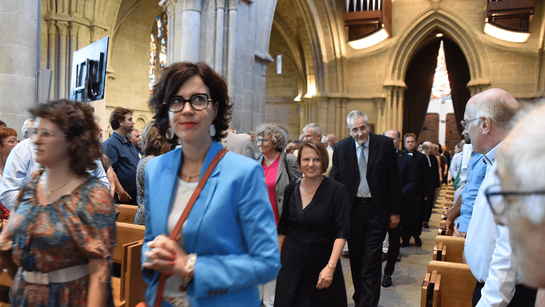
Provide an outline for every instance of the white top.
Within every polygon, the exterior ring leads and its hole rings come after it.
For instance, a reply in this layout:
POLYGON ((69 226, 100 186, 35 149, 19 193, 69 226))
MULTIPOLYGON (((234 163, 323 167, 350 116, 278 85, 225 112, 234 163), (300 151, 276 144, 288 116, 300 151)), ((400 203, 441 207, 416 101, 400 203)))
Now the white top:
POLYGON ((472 145, 470 144, 464 144, 462 154, 462 156, 460 174, 460 179, 458 184, 458 188, 460 188, 464 187, 467 181, 468 174, 467 173, 468 164, 472 156, 473 151, 472 149, 472 145))
MULTIPOLYGON (((167 227, 169 234, 171 234, 173 230, 198 184, 198 182, 192 182, 188 183, 178 178, 172 204, 170 213, 168 218, 167 227)), ((177 301, 188 301, 186 292, 180 292, 179 287, 183 282, 183 276, 172 275, 166 279, 163 294, 163 298, 170 303, 173 304, 172 300, 177 301)), ((183 236, 178 243, 183 247, 183 236)), ((181 231, 182 231, 187 221, 185 221, 181 231)))
POLYGON ((517 280, 517 261, 511 250, 508 228, 495 223, 493 214, 487 202, 484 192, 488 186, 500 183, 495 173, 497 166, 495 162, 496 153, 500 143, 485 155, 483 162, 487 164, 486 174, 474 203, 472 217, 468 229, 464 250, 465 257, 475 278, 480 282, 484 281, 485 285, 481 292, 482 296, 476 307, 491 306, 507 306, 513 297, 517 280))
POLYGON ((449 170, 453 179, 454 180, 457 176, 461 164, 462 156, 462 152, 458 152, 460 153, 456 153, 452 158, 452 159, 449 170))

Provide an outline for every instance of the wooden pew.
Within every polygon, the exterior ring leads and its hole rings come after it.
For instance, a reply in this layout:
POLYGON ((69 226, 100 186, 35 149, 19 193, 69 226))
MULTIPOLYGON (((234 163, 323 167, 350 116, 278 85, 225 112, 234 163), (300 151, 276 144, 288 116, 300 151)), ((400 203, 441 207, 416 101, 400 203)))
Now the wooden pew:
POLYGON ((120 204, 117 208, 119 212, 118 216, 117 217, 117 222, 127 223, 134 224, 134 221, 136 213, 138 207, 133 205, 120 204))
MULTIPOLYGON (((144 295, 146 287, 142 292, 142 283, 145 283, 140 276, 140 255, 141 243, 145 233, 145 226, 116 222, 117 232, 117 240, 113 255, 113 263, 121 264, 122 268, 125 266, 126 270, 121 272, 122 276, 126 275, 123 284, 120 277, 112 277, 112 284, 114 300, 114 304, 119 307, 124 306, 134 307, 138 302, 133 305, 127 305, 126 300, 121 298, 121 287, 124 287, 125 293, 129 293, 133 296, 130 301, 136 301, 140 298, 139 294, 144 295), (124 251, 126 245, 130 245, 135 247, 130 249, 128 255, 124 251), (133 243, 136 241, 140 242, 139 248, 133 243), (134 289, 131 288, 134 283, 134 289), (124 264, 125 260, 128 263, 124 264)), ((13 280, 4 270, 0 275, 0 286, 11 287, 13 280)))
POLYGON ((421 307, 437 307, 441 306, 441 300, 440 292, 441 282, 441 275, 437 274, 434 270, 432 273, 427 273, 425 278, 422 284, 421 291, 421 307))
POLYGON ((141 251, 143 243, 143 239, 141 241, 125 244, 124 249, 124 258, 122 267, 120 299, 125 300, 125 307, 133 307, 141 302, 145 302, 145 294, 147 286, 141 275, 141 251))
MULTIPOLYGON (((426 293, 427 296, 420 301, 429 301, 430 296, 429 284, 432 280, 433 273, 435 272, 435 282, 433 286, 433 293, 432 304, 427 306, 440 307, 472 307, 472 297, 475 286, 477 282, 470 270, 467 264, 447 262, 443 261, 431 261, 428 266, 428 272, 430 275, 430 279, 426 293), (440 276, 439 282, 436 276, 440 276)), ((424 290, 421 294, 424 295, 424 290)))
MULTIPOLYGON (((126 223, 116 222, 117 232, 117 243, 113 255, 113 263, 117 264, 121 264, 121 268, 123 269, 124 265, 123 261, 125 256, 124 253, 125 245, 140 241, 144 238, 145 232, 145 226, 126 223)), ((125 285, 121 283, 121 278, 117 277, 112 277, 112 284, 114 301, 114 305, 118 307, 127 307, 125 298, 121 296, 121 288, 125 286, 125 285)), ((127 273, 122 270, 120 275, 122 276, 127 273)), ((140 270, 138 268, 138 274, 140 274, 140 270)))
MULTIPOLYGON (((435 242, 435 246, 437 247, 441 244, 444 250, 448 245, 448 257, 446 252, 442 252, 442 256, 441 261, 445 261, 459 263, 463 263, 463 254, 464 248, 465 238, 454 237, 450 236, 437 236, 435 242)), ((435 255, 435 247, 434 249, 434 257, 435 255)))

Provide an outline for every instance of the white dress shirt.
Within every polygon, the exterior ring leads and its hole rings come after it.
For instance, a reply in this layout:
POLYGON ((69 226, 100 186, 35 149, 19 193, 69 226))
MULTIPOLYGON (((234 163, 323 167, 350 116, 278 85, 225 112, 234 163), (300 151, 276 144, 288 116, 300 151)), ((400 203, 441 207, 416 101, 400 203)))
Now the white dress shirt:
POLYGON ((511 249, 508 228, 495 223, 493 214, 487 202, 484 192, 488 186, 499 183, 499 179, 495 173, 497 166, 495 162, 496 153, 500 143, 485 155, 483 162, 487 164, 486 175, 480 187, 474 204, 472 217, 468 229, 464 250, 465 257, 472 273, 479 282, 486 283, 481 292, 481 298, 476 307, 491 306, 507 306, 513 297, 517 280, 517 261, 511 249))

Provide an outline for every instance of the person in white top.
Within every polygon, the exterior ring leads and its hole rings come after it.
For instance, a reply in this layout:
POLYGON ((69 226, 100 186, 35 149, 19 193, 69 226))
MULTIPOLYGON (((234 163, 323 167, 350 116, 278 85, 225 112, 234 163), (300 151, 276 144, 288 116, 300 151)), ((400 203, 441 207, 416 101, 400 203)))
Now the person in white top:
POLYGON ((509 231, 507 227, 496 224, 492 211, 487 202, 484 192, 489 186, 499 183, 495 171, 497 166, 495 162, 496 154, 498 148, 509 132, 509 122, 515 115, 519 108, 518 102, 506 91, 499 89, 491 89, 471 97, 467 104, 462 125, 470 137, 474 151, 485 155, 483 161, 487 165, 486 174, 480 188, 475 201, 471 220, 469 224, 464 250, 464 254, 472 273, 478 281, 473 296, 473 306, 483 307, 488 306, 534 306, 536 291, 519 284, 517 268, 519 262, 515 255, 511 253, 511 246, 509 238, 509 231))
POLYGON ((545 143, 535 141, 543 138, 543 133, 545 129, 545 105, 541 105, 528 113, 520 119, 498 150, 497 157, 497 171, 500 181, 500 185, 490 187, 485 193, 493 210, 496 222, 508 227, 514 255, 519 259, 520 267, 519 275, 522 282, 529 286, 539 288, 536 306, 545 307, 545 270, 545 258, 541 256, 544 252, 545 230, 545 179, 543 175, 545 171, 545 143))

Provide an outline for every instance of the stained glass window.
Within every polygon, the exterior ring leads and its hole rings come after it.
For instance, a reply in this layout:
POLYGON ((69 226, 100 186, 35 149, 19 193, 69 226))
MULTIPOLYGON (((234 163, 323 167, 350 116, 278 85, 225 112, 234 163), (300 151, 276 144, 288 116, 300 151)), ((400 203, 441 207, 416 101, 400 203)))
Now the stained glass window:
POLYGON ((153 25, 150 37, 150 46, 149 69, 149 89, 150 95, 153 91, 153 87, 156 81, 159 79, 162 69, 167 66, 167 53, 168 31, 168 25, 166 12, 164 12, 157 17, 153 25))

